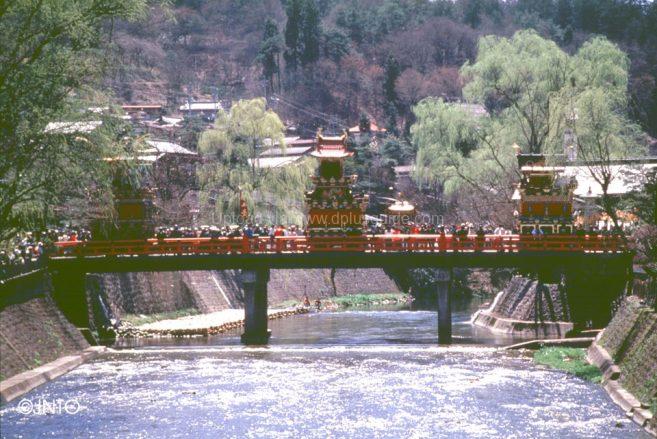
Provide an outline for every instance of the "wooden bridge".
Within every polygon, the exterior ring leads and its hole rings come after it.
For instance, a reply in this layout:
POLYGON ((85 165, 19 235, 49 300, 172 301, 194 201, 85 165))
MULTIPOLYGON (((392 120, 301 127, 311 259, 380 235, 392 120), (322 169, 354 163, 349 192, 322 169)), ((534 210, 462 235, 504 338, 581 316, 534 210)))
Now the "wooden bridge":
POLYGON ((571 268, 587 262, 601 260, 616 260, 631 267, 632 254, 621 236, 591 236, 557 235, 551 236, 503 235, 467 236, 445 235, 388 235, 368 235, 349 237, 308 237, 304 236, 266 237, 177 238, 116 241, 60 242, 56 244, 56 253, 48 259, 48 268, 57 274, 58 284, 67 289, 74 288, 84 290, 85 273, 112 272, 209 270, 241 269, 245 303, 245 330, 242 339, 246 344, 261 344, 267 342, 269 335, 267 327, 267 285, 270 269, 319 268, 406 268, 429 267, 438 268, 439 343, 451 343, 451 308, 449 296, 452 278, 451 269, 455 267, 515 267, 535 272, 571 268))

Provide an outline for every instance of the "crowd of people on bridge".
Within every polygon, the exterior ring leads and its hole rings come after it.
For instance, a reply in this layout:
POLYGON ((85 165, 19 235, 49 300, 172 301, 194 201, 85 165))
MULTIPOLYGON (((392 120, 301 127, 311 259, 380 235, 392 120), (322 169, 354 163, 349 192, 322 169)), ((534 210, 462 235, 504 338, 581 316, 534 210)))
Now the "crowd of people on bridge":
MULTIPOLYGON (((304 228, 297 225, 263 225, 250 223, 245 225, 185 227, 176 225, 156 228, 154 237, 158 239, 177 238, 200 238, 243 237, 253 238, 258 237, 304 236, 308 233, 304 228)), ((496 235, 501 236, 519 234, 518 228, 507 228, 497 225, 488 223, 476 225, 470 222, 448 225, 425 223, 388 224, 381 222, 370 222, 364 230, 364 234, 375 235, 418 234, 437 235, 444 234, 458 237, 496 235)), ((580 226, 573 230, 574 235, 587 235, 592 236, 613 234, 608 230, 598 230, 595 226, 586 230, 580 226)), ((537 225, 529 234, 536 236, 545 234, 537 225)))
MULTIPOLYGON (((296 225, 263 225, 250 223, 242 226, 235 225, 219 227, 215 226, 183 227, 176 225, 156 228, 154 237, 159 240, 173 238, 210 238, 233 237, 250 237, 306 236, 306 229, 296 225)), ((459 236, 478 235, 509 235, 518 232, 504 227, 487 224, 476 226, 471 223, 465 223, 449 225, 437 225, 429 223, 386 224, 371 222, 363 232, 372 235, 407 234, 442 234, 459 236)))
POLYGON ((210 238, 233 237, 249 237, 247 238, 262 237, 295 236, 303 236, 305 233, 304 229, 296 225, 270 225, 250 224, 250 223, 243 226, 234 225, 217 227, 218 226, 181 227, 177 225, 164 227, 158 227, 155 231, 155 237, 159 240, 171 238, 210 238))
POLYGON ((489 224, 475 225, 470 222, 466 223, 447 225, 438 225, 430 223, 417 223, 395 224, 387 225, 383 223, 374 223, 369 225, 368 232, 373 235, 398 234, 421 234, 438 235, 442 234, 458 236, 479 235, 509 235, 517 232, 517 231, 489 224))
MULTIPOLYGON (((91 232, 83 227, 65 226, 18 234, 9 248, 0 250, 0 280, 40 267, 44 256, 54 250, 54 242, 81 242, 93 240, 91 232)), ((155 228, 153 238, 160 240, 175 238, 208 238, 237 237, 244 238, 306 236, 306 229, 296 225, 264 225, 248 223, 244 225, 211 226, 189 227, 175 225, 155 228)), ((474 236, 482 241, 488 235, 517 235, 518 231, 491 224, 476 225, 472 223, 466 223, 447 225, 439 225, 428 223, 387 224, 383 222, 370 222, 364 230, 364 234, 375 235, 418 234, 435 235, 449 235, 461 239, 474 236)), ((605 231, 591 230, 584 231, 580 226, 572 232, 576 235, 592 235, 605 234, 605 231)), ((535 235, 544 234, 537 227, 531 234, 535 235)))
POLYGON ((83 241, 91 239, 91 233, 84 227, 64 226, 42 230, 37 230, 18 234, 12 241, 7 248, 0 249, 0 280, 33 270, 41 267, 45 255, 52 250, 55 242, 76 241, 83 241))

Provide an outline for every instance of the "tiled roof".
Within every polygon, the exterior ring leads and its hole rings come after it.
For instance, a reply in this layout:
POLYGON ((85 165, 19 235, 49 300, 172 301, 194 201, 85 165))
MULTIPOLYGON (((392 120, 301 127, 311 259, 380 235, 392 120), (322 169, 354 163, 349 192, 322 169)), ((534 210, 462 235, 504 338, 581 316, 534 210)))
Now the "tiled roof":
POLYGON ((141 152, 147 154, 151 152, 155 152, 161 154, 177 154, 194 155, 198 155, 197 153, 189 150, 177 144, 167 141, 147 140, 148 144, 154 148, 148 149, 141 152))
MULTIPOLYGON (((303 155, 296 155, 294 156, 270 157, 257 158, 255 161, 256 168, 276 168, 285 166, 293 163, 303 158, 303 155)), ((254 162, 251 158, 248 161, 250 165, 254 162)))
POLYGON ((217 111, 223 109, 223 108, 220 102, 192 102, 190 103, 186 103, 178 108, 181 111, 217 111))
POLYGON ((261 157, 282 156, 289 156, 302 155, 306 153, 313 148, 310 146, 302 146, 298 147, 289 147, 285 148, 285 152, 283 152, 282 148, 272 148, 267 150, 260 154, 261 157))
POLYGON ((86 133, 94 131, 97 128, 102 125, 103 121, 80 121, 76 122, 52 122, 48 123, 44 130, 47 133, 65 134, 80 133, 86 133))

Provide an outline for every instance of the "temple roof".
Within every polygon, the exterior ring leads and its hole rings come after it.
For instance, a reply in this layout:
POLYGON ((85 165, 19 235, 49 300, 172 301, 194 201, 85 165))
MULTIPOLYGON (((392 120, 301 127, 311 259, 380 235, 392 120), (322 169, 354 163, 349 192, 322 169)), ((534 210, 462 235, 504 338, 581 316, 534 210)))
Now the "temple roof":
POLYGON ((312 152, 311 155, 318 158, 334 158, 339 159, 349 157, 353 155, 353 152, 348 151, 346 147, 347 132, 340 136, 323 136, 320 131, 317 136, 317 142, 315 151, 312 152))

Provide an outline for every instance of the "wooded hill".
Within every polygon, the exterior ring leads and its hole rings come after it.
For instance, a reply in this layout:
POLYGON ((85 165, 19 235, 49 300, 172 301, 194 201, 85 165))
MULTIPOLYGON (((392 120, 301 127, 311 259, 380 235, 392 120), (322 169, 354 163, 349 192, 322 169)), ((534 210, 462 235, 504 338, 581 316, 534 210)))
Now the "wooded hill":
POLYGON ((657 136, 657 3, 644 0, 458 0, 454 1, 400 0, 223 0, 209 2, 198 0, 178 0, 166 7, 152 6, 147 20, 132 23, 116 22, 112 24, 112 67, 106 79, 119 100, 127 102, 165 102, 172 108, 191 98, 209 98, 213 95, 224 101, 267 95, 271 106, 288 121, 297 123, 309 133, 319 126, 355 125, 364 113, 381 125, 407 132, 412 116, 410 107, 426 96, 441 96, 449 100, 461 98, 460 66, 476 57, 478 37, 491 34, 509 36, 519 29, 532 28, 557 43, 569 53, 573 53, 593 34, 603 34, 615 42, 629 55, 631 62, 630 88, 632 115, 649 134, 657 136))

